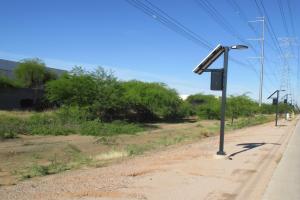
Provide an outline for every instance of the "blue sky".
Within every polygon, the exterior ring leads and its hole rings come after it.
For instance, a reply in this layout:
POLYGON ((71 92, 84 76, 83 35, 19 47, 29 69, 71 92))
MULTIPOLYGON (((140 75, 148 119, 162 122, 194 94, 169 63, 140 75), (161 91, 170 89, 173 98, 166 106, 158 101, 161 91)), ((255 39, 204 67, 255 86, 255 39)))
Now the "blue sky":
MULTIPOLYGON (((0 0, 1 4, 0 21, 1 25, 0 50, 0 58, 15 60, 37 57, 45 61, 48 66, 69 70, 75 65, 81 65, 90 71, 98 65, 113 70, 118 77, 123 80, 136 79, 147 81, 157 81, 167 83, 169 87, 174 88, 181 94, 193 94, 199 92, 212 93, 220 96, 220 92, 213 92, 209 91, 210 79, 209 73, 199 76, 192 73, 193 68, 209 53, 209 49, 204 48, 174 32, 158 22, 155 17, 150 17, 134 7, 124 0, 59 0, 25 0, 0 0)), ((209 0, 214 7, 235 30, 237 34, 229 33, 208 15, 206 11, 197 4, 195 0, 148 0, 154 4, 188 28, 199 35, 214 46, 218 44, 230 45, 243 43, 236 36, 252 44, 253 48, 242 51, 230 51, 230 57, 251 65, 259 73, 260 67, 258 60, 249 58, 259 56, 254 51, 260 52, 259 42, 246 39, 258 37, 241 15, 246 16, 248 20, 254 20, 261 15, 255 4, 255 0, 232 0, 242 9, 242 13, 232 6, 228 0, 209 0)), ((277 37, 286 37, 299 38, 300 1, 292 0, 263 0, 270 22, 277 37), (279 7, 279 1, 283 4, 284 16, 287 22, 288 30, 286 30, 279 7), (290 6, 292 13, 288 12, 290 6)), ((229 68, 228 94, 242 94, 247 92, 253 99, 258 99, 259 77, 250 66, 242 66, 230 61, 229 68)), ((266 71, 264 93, 264 98, 280 86, 281 74, 279 70, 283 65, 278 53, 274 51, 271 36, 266 29, 266 43, 265 52, 267 59, 265 63, 266 71)), ((290 51, 294 53, 288 60, 291 71, 291 84, 294 96, 300 88, 296 88, 297 79, 297 46, 292 46, 293 51, 289 48, 282 47, 286 52, 290 51)), ((254 28, 260 35, 261 31, 261 23, 252 23, 254 28)), ((222 66, 222 59, 213 65, 217 67, 222 66)))

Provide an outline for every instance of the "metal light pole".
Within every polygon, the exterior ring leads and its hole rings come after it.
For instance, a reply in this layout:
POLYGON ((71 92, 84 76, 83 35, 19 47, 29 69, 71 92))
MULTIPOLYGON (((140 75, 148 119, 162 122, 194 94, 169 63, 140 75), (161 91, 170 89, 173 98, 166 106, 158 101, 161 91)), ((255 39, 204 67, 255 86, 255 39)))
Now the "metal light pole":
POLYGON ((267 99, 270 99, 276 92, 276 103, 275 101, 276 105, 276 113, 275 122, 275 126, 278 126, 278 112, 279 98, 279 92, 282 91, 286 91, 284 90, 277 90, 271 94, 267 99))
POLYGON ((217 153, 217 155, 226 155, 226 153, 224 151, 224 143, 225 125, 225 120, 226 106, 227 80, 228 62, 229 47, 224 47, 224 54, 223 73, 223 82, 222 97, 221 108, 221 112, 220 131, 220 137, 219 146, 219 150, 217 153))
POLYGON ((225 125, 226 103, 227 81, 228 62, 229 52, 232 49, 247 49, 248 47, 244 45, 235 45, 230 47, 226 46, 219 45, 205 58, 201 62, 193 71, 194 73, 201 74, 204 72, 212 72, 211 85, 211 90, 222 90, 221 114, 220 129, 220 137, 219 150, 216 155, 227 155, 224 151, 224 139, 225 125), (223 53, 224 55, 223 69, 209 69, 208 68, 215 60, 219 58, 223 53))
POLYGON ((276 111, 276 119, 275 126, 278 126, 278 111, 279 97, 279 90, 277 90, 277 98, 276 111))
POLYGON ((229 51, 232 49, 247 49, 248 47, 244 45, 236 45, 234 46, 228 47, 224 47, 224 54, 223 73, 223 86, 222 93, 221 112, 220 131, 219 152, 218 150, 217 155, 226 155, 226 153, 224 151, 224 143, 225 127, 225 123, 226 107, 227 89, 227 81, 228 63, 229 51))

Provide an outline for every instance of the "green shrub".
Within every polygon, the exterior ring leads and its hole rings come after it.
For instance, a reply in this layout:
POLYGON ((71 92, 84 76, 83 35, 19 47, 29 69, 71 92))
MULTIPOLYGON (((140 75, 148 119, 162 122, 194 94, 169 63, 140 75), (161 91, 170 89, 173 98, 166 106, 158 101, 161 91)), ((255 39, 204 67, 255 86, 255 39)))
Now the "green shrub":
POLYGON ((93 118, 91 114, 89 112, 88 107, 70 106, 62 106, 61 108, 56 111, 55 112, 55 116, 63 123, 78 123, 89 120, 89 119, 93 118))
POLYGON ((167 87, 164 83, 150 83, 139 81, 134 80, 132 81, 124 82, 123 86, 125 89, 124 98, 127 105, 127 114, 132 119, 136 121, 151 121, 156 120, 161 118, 169 120, 174 120, 178 118, 182 118, 186 113, 183 106, 182 107, 183 101, 179 97, 176 91, 167 87))
POLYGON ((200 94, 191 95, 187 98, 186 102, 187 102, 190 104, 194 111, 197 116, 201 119, 219 119, 220 117, 220 102, 219 98, 212 95, 205 95, 200 93, 200 94))
POLYGON ((30 167, 28 167, 25 171, 21 173, 23 179, 27 179, 39 176, 45 176, 47 175, 59 173, 63 171, 69 170, 71 168, 64 163, 53 161, 48 165, 42 165, 34 164, 30 167))
POLYGON ((80 67, 75 67, 70 73, 62 76, 58 79, 47 83, 46 88, 47 97, 50 102, 71 107, 77 106, 86 108, 89 119, 100 119, 101 121, 110 122, 116 120, 149 121, 157 120, 162 118, 170 120, 184 117, 188 113, 187 109, 187 105, 183 105, 183 101, 179 97, 176 91, 167 87, 164 83, 149 83, 136 80, 124 82, 118 81, 117 79, 111 72, 107 71, 100 67, 94 71, 90 72, 84 70, 80 67))
POLYGON ((28 134, 37 135, 67 135, 72 133, 76 133, 76 131, 73 126, 75 126, 71 124, 65 123, 62 121, 56 116, 52 114, 41 114, 39 113, 32 116, 25 122, 26 124, 26 131, 28 134))
POLYGON ((100 67, 93 72, 89 72, 84 70, 80 67, 75 67, 70 73, 62 76, 58 79, 50 82, 46 85, 46 91, 48 100, 53 103, 57 103, 61 105, 72 106, 87 107, 90 113, 94 119, 98 118, 104 121, 110 121, 116 118, 123 109, 124 105, 123 98, 123 88, 120 82, 115 78, 111 72, 106 71, 100 67))
POLYGON ((6 139, 13 138, 17 137, 18 134, 24 134, 26 131, 24 121, 21 119, 12 117, 0 116, 0 139, 6 139))
POLYGON ((227 99, 227 107, 226 114, 231 120, 231 124, 233 124, 234 119, 236 119, 240 117, 248 117, 253 116, 258 113, 260 109, 258 103, 254 101, 249 97, 245 95, 233 96, 232 95, 228 98, 227 99))

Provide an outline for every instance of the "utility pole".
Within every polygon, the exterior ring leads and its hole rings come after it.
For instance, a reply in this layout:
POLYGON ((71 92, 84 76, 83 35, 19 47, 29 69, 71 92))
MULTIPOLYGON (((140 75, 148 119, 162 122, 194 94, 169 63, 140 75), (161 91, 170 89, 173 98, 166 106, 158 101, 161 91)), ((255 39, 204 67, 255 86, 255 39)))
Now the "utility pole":
POLYGON ((260 83, 260 97, 259 106, 263 105, 262 104, 262 99, 263 91, 262 93, 263 88, 263 84, 264 70, 264 45, 265 35, 264 37, 265 33, 264 34, 265 30, 265 19, 263 15, 261 22, 262 20, 262 32, 261 49, 261 66, 260 83))
POLYGON ((261 38, 248 39, 251 40, 255 40, 260 41, 261 45, 261 55, 258 57, 253 57, 255 58, 259 58, 260 60, 261 69, 260 70, 260 76, 259 93, 259 106, 261 106, 262 105, 263 91, 264 72, 264 50, 265 32, 265 17, 264 16, 260 17, 257 17, 257 20, 251 21, 248 22, 251 23, 255 23, 259 22, 262 23, 262 33, 261 38))
POLYGON ((296 85, 295 83, 296 89, 294 101, 295 105, 300 103, 300 90, 299 92, 300 88, 300 45, 297 44, 297 54, 296 59, 297 59, 296 63, 297 61, 296 67, 297 65, 296 70, 296 85))

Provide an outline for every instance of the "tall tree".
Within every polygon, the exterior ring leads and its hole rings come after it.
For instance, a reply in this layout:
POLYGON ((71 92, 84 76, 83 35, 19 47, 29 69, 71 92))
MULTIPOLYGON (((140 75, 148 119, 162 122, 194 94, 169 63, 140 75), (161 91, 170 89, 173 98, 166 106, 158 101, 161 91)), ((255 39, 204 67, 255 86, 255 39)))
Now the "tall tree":
POLYGON ((39 59, 35 58, 36 59, 28 59, 22 60, 20 64, 17 67, 14 72, 17 79, 21 81, 24 86, 27 87, 36 88, 40 86, 44 83, 44 79, 47 72, 46 67, 43 61, 39 59))

